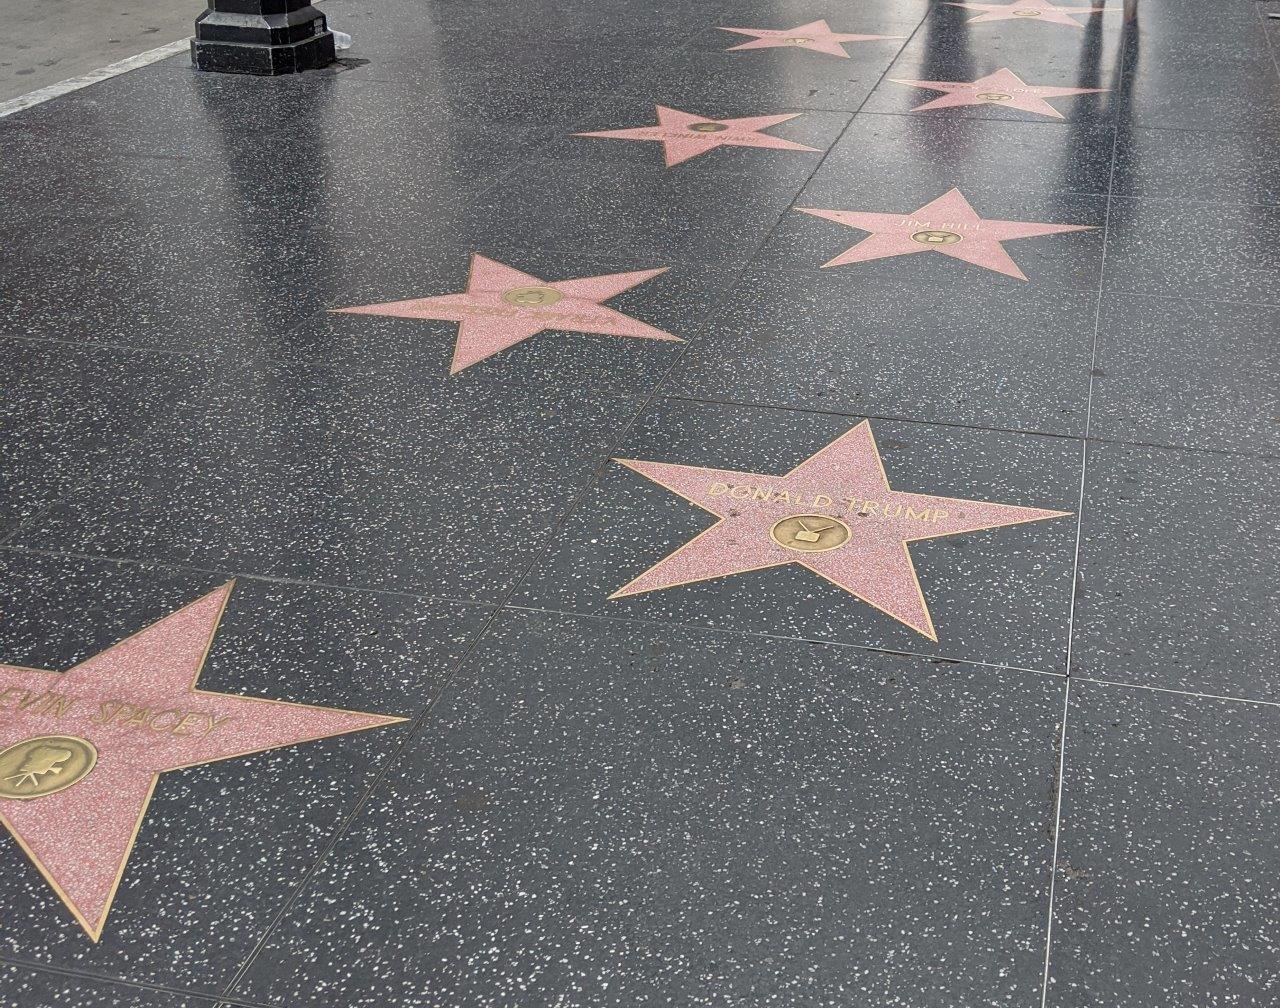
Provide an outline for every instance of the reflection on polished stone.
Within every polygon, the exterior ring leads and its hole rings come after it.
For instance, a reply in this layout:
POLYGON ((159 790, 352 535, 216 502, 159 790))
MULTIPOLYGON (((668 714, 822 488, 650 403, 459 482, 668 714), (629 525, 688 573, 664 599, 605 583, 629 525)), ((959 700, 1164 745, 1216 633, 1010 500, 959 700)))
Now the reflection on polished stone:
POLYGON ((424 1008, 1239 1007, 1274 1002, 1274 822, 1280 618, 1276 535, 1280 298, 1280 74, 1252 3, 1138 0, 464 0, 326 0, 323 13, 354 40, 340 64, 281 80, 194 72, 187 57, 154 62, 0 119, 0 663, 0 1006, 92 1008, 424 1008))
POLYGON ((718 522, 615 592, 614 599, 791 563, 799 564, 935 642, 937 637, 907 546, 911 542, 1066 516, 1065 512, 891 490, 869 422, 864 421, 782 475, 764 475, 661 462, 621 459, 617 461, 717 517, 718 522))
POLYGON ((873 233, 852 248, 824 264, 824 268, 927 251, 935 251, 1022 280, 1028 279, 1001 245, 1003 241, 1053 234, 1090 230, 1091 226, 1050 224, 981 218, 957 188, 907 214, 897 214, 817 209, 797 207, 801 212, 873 233))

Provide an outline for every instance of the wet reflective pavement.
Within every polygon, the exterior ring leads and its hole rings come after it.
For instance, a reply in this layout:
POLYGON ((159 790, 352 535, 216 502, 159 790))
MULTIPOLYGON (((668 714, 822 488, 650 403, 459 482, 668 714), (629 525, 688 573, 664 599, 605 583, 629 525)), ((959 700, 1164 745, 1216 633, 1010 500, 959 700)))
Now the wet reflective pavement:
POLYGON ((653 1006, 1149 1008, 1268 1006, 1280 1001, 1278 560, 1280 325, 1280 28, 1245 0, 1141 0, 1135 20, 1116 1, 728 0, 705 2, 330 0, 325 14, 356 42, 331 69, 276 79, 197 74, 178 56, 0 119, 0 860, 0 1003, 32 1008, 653 1006))

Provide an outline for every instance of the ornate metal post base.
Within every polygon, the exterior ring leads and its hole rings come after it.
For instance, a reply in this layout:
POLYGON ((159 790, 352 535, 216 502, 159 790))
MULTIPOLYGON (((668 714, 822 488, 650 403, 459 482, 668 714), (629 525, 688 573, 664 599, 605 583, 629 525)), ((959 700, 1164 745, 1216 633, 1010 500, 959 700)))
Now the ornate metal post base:
POLYGON ((325 66, 335 60, 334 40, 323 14, 306 0, 208 0, 210 7, 197 19, 191 47, 193 63, 199 70, 266 75, 293 73, 325 66))

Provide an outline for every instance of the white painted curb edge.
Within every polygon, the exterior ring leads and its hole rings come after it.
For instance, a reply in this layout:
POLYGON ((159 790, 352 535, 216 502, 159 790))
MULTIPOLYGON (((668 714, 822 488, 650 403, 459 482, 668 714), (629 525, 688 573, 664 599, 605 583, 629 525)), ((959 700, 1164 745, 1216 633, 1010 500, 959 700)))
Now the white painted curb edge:
POLYGON ((0 119, 65 94, 145 66, 189 49, 190 38, 185 38, 114 63, 81 76, 68 79, 4 102, 0 102, 0 119))

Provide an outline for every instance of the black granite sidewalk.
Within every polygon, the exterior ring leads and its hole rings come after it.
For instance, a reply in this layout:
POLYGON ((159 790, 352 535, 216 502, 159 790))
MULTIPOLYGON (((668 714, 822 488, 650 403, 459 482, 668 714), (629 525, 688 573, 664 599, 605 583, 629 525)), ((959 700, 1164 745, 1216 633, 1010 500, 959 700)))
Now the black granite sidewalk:
POLYGON ((1280 423, 1280 24, 1248 0, 1143 0, 1136 24, 1115 0, 954 4, 909 0, 328 0, 327 19, 356 40, 332 69, 277 79, 197 74, 181 55, 0 119, 0 818, 0 1001, 21 1008, 694 1008, 1260 1008, 1280 1002, 1280 608, 1277 604, 1280 423), (207 601, 234 578, 223 610, 207 601))

